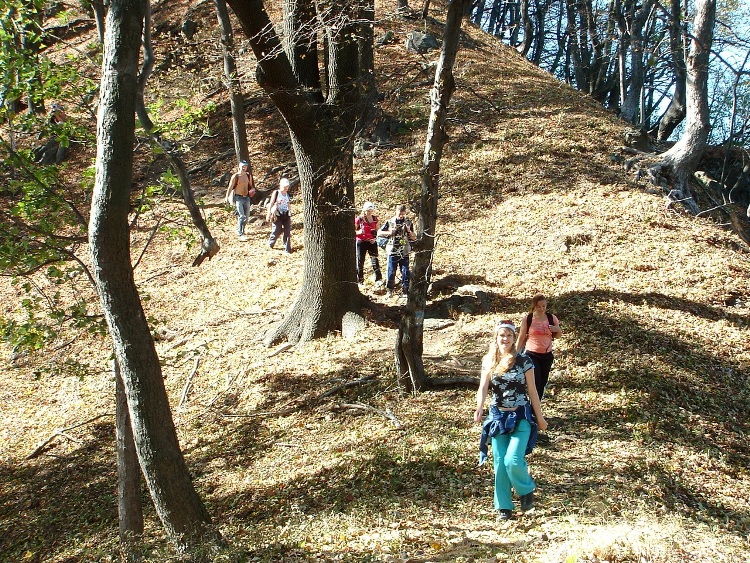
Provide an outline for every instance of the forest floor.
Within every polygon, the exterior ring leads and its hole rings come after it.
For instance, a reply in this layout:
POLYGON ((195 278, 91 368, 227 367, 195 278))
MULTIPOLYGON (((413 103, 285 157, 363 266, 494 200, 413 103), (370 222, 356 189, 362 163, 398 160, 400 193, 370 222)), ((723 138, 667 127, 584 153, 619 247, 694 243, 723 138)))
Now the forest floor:
MULTIPOLYGON (((249 242, 237 240, 234 215, 222 203, 225 173, 233 170, 231 127, 220 78, 221 60, 211 3, 161 2, 154 7, 156 58, 171 54, 172 66, 156 72, 147 93, 151 101, 161 101, 159 119, 169 120, 214 100, 218 109, 205 117, 202 129, 185 133, 189 168, 226 154, 190 177, 222 251, 197 269, 189 265, 198 251, 187 212, 165 193, 139 219, 132 240, 136 280, 152 323, 179 438, 198 491, 229 546, 216 560, 263 561, 476 561, 656 563, 750 561, 750 348, 750 248, 709 218, 695 218, 666 205, 662 191, 631 179, 615 161, 626 126, 587 97, 557 82, 493 39, 467 25, 455 71, 457 84, 443 164, 433 281, 446 289, 431 296, 430 314, 449 326, 425 333, 425 365, 431 378, 477 375, 497 319, 523 320, 534 292, 544 292, 563 327, 545 405, 550 441, 527 458, 537 485, 537 510, 500 525, 494 519, 491 464, 477 467, 479 429, 473 422, 475 385, 442 385, 417 396, 404 395, 395 384, 393 352, 397 324, 366 308, 367 330, 349 339, 338 334, 284 350, 262 346, 263 333, 282 317, 298 293, 304 259, 302 201, 292 192, 294 254, 267 249, 268 227, 257 220, 248 226, 249 242), (189 12, 200 25, 193 41, 171 33, 189 12)), ((107 339, 71 329, 43 353, 19 354, 3 343, 0 382, 0 561, 61 562, 118 560, 113 384, 107 339)), ((374 200, 381 218, 416 192, 429 107, 430 59, 405 52, 405 34, 425 24, 388 14, 390 3, 378 2, 376 37, 393 30, 396 39, 376 49, 376 64, 382 111, 402 121, 388 148, 375 148, 355 161, 357 205, 374 200)), ((252 164, 261 187, 271 189, 283 170, 295 173, 285 126, 253 79, 254 60, 240 39, 252 164)), ((175 560, 144 489, 147 528, 143 547, 148 561, 175 560)), ((165 163, 137 146, 139 188, 156 183, 165 163)), ((24 290, 1 278, 2 316, 21 319, 24 290)), ((67 174, 75 179, 94 156, 91 142, 74 147, 67 174)), ((404 302, 387 299, 368 279, 363 292, 395 314, 404 302)), ((440 36, 442 12, 433 11, 426 28, 440 36)), ((91 287, 67 289, 98 307, 91 287)), ((37 298, 54 289, 40 275, 37 298)))

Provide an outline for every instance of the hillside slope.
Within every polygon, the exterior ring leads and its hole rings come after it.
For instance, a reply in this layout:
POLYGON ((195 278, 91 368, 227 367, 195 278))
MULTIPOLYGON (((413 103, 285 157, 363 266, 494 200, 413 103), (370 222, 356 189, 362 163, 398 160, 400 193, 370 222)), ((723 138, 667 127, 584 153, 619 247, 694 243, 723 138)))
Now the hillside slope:
MULTIPOLYGON (((441 387, 417 397, 405 397, 395 388, 392 353, 396 325, 370 310, 367 332, 349 340, 336 335, 273 355, 261 345, 263 331, 282 316, 297 292, 304 256, 301 213, 294 215, 293 255, 266 249, 267 228, 254 222, 249 243, 236 240, 234 217, 220 203, 225 187, 216 180, 235 166, 227 157, 191 177, 222 250, 212 261, 191 269, 196 242, 159 231, 135 272, 147 312, 158 321, 155 333, 181 443, 200 492, 238 560, 455 561, 749 561, 750 372, 750 253, 737 238, 709 221, 667 209, 661 192, 632 181, 612 162, 625 126, 582 94, 560 84, 493 39, 468 26, 455 71, 457 83, 444 162, 434 279, 450 289, 433 298, 431 314, 450 318, 454 325, 425 335, 427 370, 437 378, 477 372, 494 323, 503 317, 521 321, 535 291, 545 292, 566 333, 558 340, 549 396, 545 400, 551 444, 534 450, 529 462, 539 488, 537 511, 501 527, 493 518, 490 468, 476 468, 478 431, 471 421, 475 390, 469 386, 441 387), (463 284, 479 285, 490 295, 486 312, 449 290, 463 284), (375 379, 322 397, 324 392, 369 375, 375 379)), ((112 418, 106 415, 54 438, 38 458, 24 458, 54 432, 114 411, 107 341, 72 331, 45 354, 18 357, 2 346, 0 445, 0 561, 106 561, 116 556, 117 520, 112 418)), ((378 2, 376 37, 391 29, 396 39, 375 51, 382 111, 404 122, 390 147, 361 156, 356 162, 357 202, 375 201, 382 217, 415 192, 428 113, 431 76, 422 57, 405 53, 405 35, 423 24, 389 15, 390 2, 378 2)), ((197 167, 232 147, 218 52, 206 53, 218 36, 210 3, 163 2, 155 8, 156 53, 172 53, 174 64, 153 77, 149 101, 164 100, 162 118, 180 114, 170 103, 185 98, 195 107, 215 100, 219 109, 208 118, 210 134, 189 139, 188 167, 197 167), (188 12, 201 24, 191 43, 171 34, 188 12)), ((263 188, 273 186, 280 166, 294 171, 286 131, 270 102, 251 79, 254 61, 242 46, 248 100, 247 122, 254 168, 263 188)), ((133 234, 133 257, 139 257, 158 215, 185 227, 188 220, 180 204, 164 196, 133 234)), ((147 559, 160 562, 172 557, 152 510, 148 510, 147 559)), ((2 279, 2 315, 19 316, 20 289, 2 279)), ((138 146, 140 182, 147 183, 163 163, 138 146)), ((400 302, 387 300, 368 283, 365 292, 394 312, 400 302)), ((95 147, 87 146, 74 155, 74 162, 89 163, 95 147)), ((439 35, 442 12, 435 10, 427 28, 439 35)))

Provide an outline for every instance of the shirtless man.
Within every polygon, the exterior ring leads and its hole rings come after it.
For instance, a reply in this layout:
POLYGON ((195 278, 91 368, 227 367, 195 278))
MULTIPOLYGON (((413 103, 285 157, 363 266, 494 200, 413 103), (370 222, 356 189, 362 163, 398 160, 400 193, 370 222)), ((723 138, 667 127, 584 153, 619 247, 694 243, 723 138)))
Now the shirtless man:
POLYGON ((246 161, 240 161, 238 167, 238 172, 232 175, 226 192, 225 201, 230 205, 234 205, 238 216, 238 236, 241 241, 246 241, 247 237, 244 233, 244 229, 247 219, 252 207, 251 198, 255 193, 255 187, 253 177, 246 161), (234 201, 232 202, 231 194, 234 190, 234 201))

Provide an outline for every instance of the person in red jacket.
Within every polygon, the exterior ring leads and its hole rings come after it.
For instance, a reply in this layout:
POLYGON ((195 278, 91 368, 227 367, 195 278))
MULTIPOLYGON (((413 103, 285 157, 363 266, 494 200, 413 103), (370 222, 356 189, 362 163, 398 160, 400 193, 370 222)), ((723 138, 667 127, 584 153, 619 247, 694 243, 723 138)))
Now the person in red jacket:
POLYGON ((378 247, 376 241, 378 226, 378 217, 374 215, 375 207, 374 203, 370 202, 365 202, 362 210, 362 214, 355 219, 357 278, 360 287, 364 282, 363 268, 366 255, 369 253, 374 274, 376 287, 382 285, 382 274, 380 268, 378 257, 378 247))

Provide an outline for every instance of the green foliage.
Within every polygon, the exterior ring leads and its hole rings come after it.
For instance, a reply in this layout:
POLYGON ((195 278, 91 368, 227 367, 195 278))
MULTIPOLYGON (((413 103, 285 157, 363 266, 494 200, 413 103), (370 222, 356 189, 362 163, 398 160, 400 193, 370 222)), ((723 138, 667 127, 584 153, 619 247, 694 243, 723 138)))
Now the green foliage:
POLYGON ((0 100, 2 106, 19 99, 25 93, 35 103, 44 98, 37 88, 39 75, 37 55, 43 40, 43 34, 40 23, 41 11, 43 3, 39 1, 27 2, 20 0, 0 0, 0 100))
MULTIPOLYGON (((56 333, 51 328, 37 322, 33 319, 20 322, 10 319, 0 318, 0 338, 5 342, 11 345, 14 351, 35 351, 44 347, 46 343, 56 337, 56 333)), ((29 300, 24 300, 23 305, 25 309, 29 300)))
POLYGON ((53 166, 40 166, 34 163, 28 150, 15 152, 3 142, 0 147, 8 156, 0 164, 0 172, 5 178, 5 194, 0 211, 0 219, 5 227, 0 233, 0 274, 12 277, 25 294, 21 304, 22 319, 1 319, 0 324, 0 338, 9 343, 17 351, 32 352, 42 349, 45 344, 57 338, 64 327, 98 333, 103 330, 102 317, 89 312, 83 296, 92 294, 81 290, 81 285, 90 286, 83 256, 87 239, 87 212, 90 202, 91 186, 85 182, 79 186, 68 186, 61 180, 64 169, 53 166), (76 296, 74 300, 61 298, 61 292, 76 296))
POLYGON ((208 118, 216 109, 216 104, 212 101, 201 107, 193 107, 188 100, 182 99, 176 100, 169 108, 162 98, 148 105, 147 111, 154 122, 154 132, 166 137, 178 139, 189 137, 201 131, 205 134, 210 134, 208 118), (178 117, 174 118, 165 117, 175 112, 179 112, 178 117))

